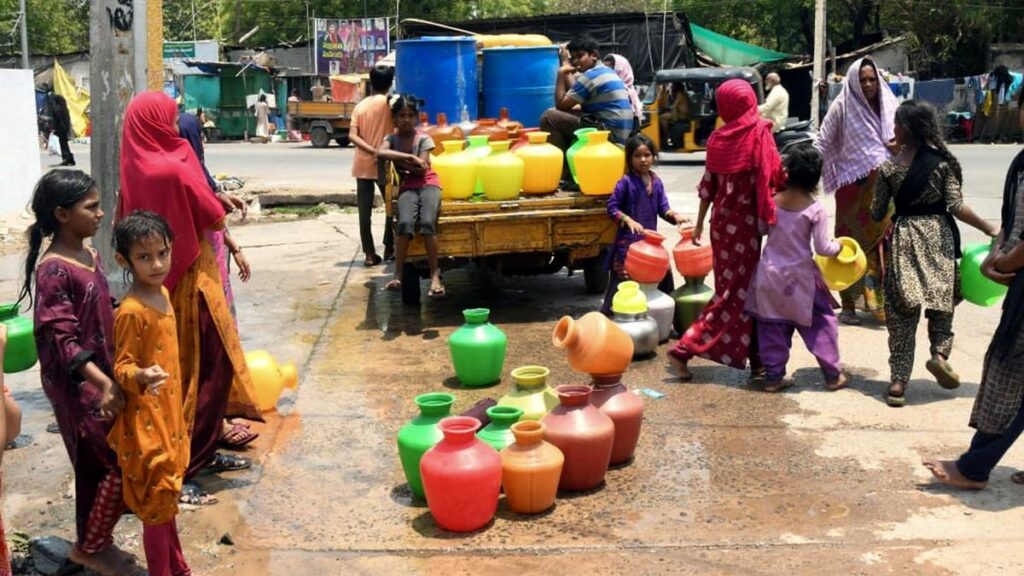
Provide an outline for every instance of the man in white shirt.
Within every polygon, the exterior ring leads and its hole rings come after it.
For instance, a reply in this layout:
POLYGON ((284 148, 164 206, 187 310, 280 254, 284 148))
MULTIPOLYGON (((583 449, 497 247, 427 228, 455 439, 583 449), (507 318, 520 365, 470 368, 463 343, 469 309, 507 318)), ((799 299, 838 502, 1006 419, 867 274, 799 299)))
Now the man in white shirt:
POLYGON ((778 74, 773 72, 769 74, 765 77, 765 87, 769 92, 764 103, 758 107, 759 114, 763 118, 769 120, 773 123, 773 132, 778 133, 785 127, 789 113, 789 95, 785 88, 781 85, 781 80, 778 74))

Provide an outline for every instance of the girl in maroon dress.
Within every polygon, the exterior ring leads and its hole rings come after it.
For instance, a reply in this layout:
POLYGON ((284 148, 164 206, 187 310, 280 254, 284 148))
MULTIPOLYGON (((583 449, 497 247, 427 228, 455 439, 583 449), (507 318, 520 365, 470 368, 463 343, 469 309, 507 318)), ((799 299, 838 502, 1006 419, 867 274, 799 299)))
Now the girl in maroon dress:
POLYGON ((706 172, 699 186, 700 202, 698 219, 693 236, 695 242, 701 242, 704 222, 709 208, 714 205, 710 226, 714 261, 715 294, 712 300, 668 354, 683 380, 692 380, 692 375, 687 366, 690 359, 697 356, 743 370, 749 356, 753 376, 764 375, 758 355, 753 320, 744 310, 748 286, 759 261, 761 249, 758 219, 769 225, 776 223, 773 190, 783 181, 780 157, 772 138, 771 123, 758 117, 756 97, 748 82, 736 79, 723 83, 716 92, 717 108, 725 124, 711 135, 707 148, 706 172))
POLYGON ((81 171, 56 170, 43 176, 35 190, 31 206, 37 220, 28 230, 29 251, 26 258, 25 279, 19 301, 31 298, 31 279, 34 274, 36 286, 34 321, 42 385, 51 404, 75 473, 77 539, 69 558, 103 575, 132 574, 134 559, 113 545, 112 531, 124 510, 120 472, 115 455, 108 446, 106 436, 125 399, 112 377, 113 327, 112 301, 98 253, 84 243, 96 233, 103 215, 95 182, 81 171), (40 256, 43 239, 53 237, 46 251, 40 256))

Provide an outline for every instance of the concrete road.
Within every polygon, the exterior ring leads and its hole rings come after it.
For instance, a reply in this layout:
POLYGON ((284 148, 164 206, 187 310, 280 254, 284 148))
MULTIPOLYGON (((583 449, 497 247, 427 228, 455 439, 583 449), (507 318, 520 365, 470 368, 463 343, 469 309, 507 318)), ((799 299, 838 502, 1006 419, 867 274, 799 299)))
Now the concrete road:
MULTIPOLYGON (((798 342, 790 366, 798 385, 783 394, 768 395, 747 386, 744 373, 697 361, 694 383, 679 384, 664 367, 664 344, 657 359, 634 363, 624 379, 631 388, 654 388, 666 397, 646 400, 647 411, 635 461, 609 471, 605 485, 593 492, 561 496, 553 510, 535 517, 516 515, 501 504, 494 522, 479 532, 459 536, 437 529, 425 505, 411 498, 397 459, 394 434, 416 412, 411 398, 427 391, 452 391, 458 413, 485 396, 500 397, 510 385, 509 369, 537 363, 551 368, 550 385, 588 381, 586 375, 573 373, 549 339, 553 324, 563 314, 579 315, 598 306, 599 297, 585 295, 580 275, 513 278, 483 292, 468 268, 446 274, 447 296, 414 309, 402 306, 398 295, 381 290, 389 271, 362 268, 355 215, 334 213, 312 221, 234 227, 256 271, 249 285, 237 285, 239 324, 246 349, 264 348, 301 366, 301 384, 257 430, 262 434, 247 454, 257 461, 252 470, 201 479, 222 501, 214 507, 184 511, 178 521, 188 556, 198 574, 574 574, 1013 574, 1024 562, 1024 489, 1009 482, 1009 473, 1024 466, 1019 447, 997 468, 987 491, 960 494, 934 485, 920 463, 922 455, 956 456, 971 439, 966 423, 999 309, 964 304, 957 309, 954 363, 965 384, 953 392, 940 389, 922 368, 928 342, 923 324, 918 333, 918 358, 905 409, 886 407, 886 331, 875 324, 841 328, 843 364, 853 377, 850 389, 826 393, 812 358, 798 342), (460 310, 474 305, 492 308, 492 321, 506 331, 510 340, 504 380, 495 387, 475 391, 457 388, 445 340, 461 323, 460 310), (231 534, 234 546, 217 544, 224 532, 231 534)), ((24 446, 5 455, 5 522, 9 531, 70 536, 74 524, 69 469, 60 439, 43 431, 51 418, 34 370, 7 379, 26 411, 24 446)), ((967 199, 987 217, 996 217, 1003 176, 1016 147, 959 147, 967 176, 967 199)), ((667 158, 661 170, 677 207, 690 212, 700 166, 677 166, 667 158)), ((0 258, 0 292, 13 294, 20 258, 14 254, 0 258)), ((118 528, 118 543, 142 555, 138 522, 127 517, 118 528)))

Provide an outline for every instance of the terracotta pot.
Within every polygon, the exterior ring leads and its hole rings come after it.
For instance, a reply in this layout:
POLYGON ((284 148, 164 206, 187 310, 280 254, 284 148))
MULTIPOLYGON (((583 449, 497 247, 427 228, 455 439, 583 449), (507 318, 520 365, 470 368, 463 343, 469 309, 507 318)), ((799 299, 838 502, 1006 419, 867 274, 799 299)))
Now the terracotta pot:
POLYGON ((575 371, 593 374, 618 374, 624 372, 630 363, 633 355, 633 344, 630 336, 600 312, 591 312, 576 320, 568 316, 562 317, 553 330, 552 339, 555 346, 566 350, 569 365, 575 371))
POLYGON ((581 491, 595 488, 603 482, 610 460, 614 442, 615 428, 612 419, 590 403, 592 388, 584 385, 563 385, 556 389, 560 402, 542 421, 546 428, 545 439, 560 449, 565 458, 558 489, 570 491, 581 491))
POLYGON ((609 376, 593 376, 593 385, 594 389, 589 401, 602 412, 611 418, 615 426, 615 433, 610 463, 615 464, 629 460, 633 455, 639 439, 643 417, 644 408, 642 399, 628 390, 621 382, 622 374, 609 376))
POLYGON ((528 514, 543 512, 554 504, 564 461, 564 455, 556 446, 544 440, 545 426, 538 421, 523 421, 513 425, 511 429, 515 441, 501 451, 502 469, 502 481, 509 509, 517 513, 528 514))
POLYGON ((642 284, 651 283, 660 283, 670 268, 670 260, 668 252, 663 245, 665 237, 653 230, 645 230, 643 239, 632 243, 627 250, 624 267, 630 279, 642 284))
POLYGON ((513 442, 514 438, 510 427, 518 422, 523 413, 521 409, 510 406, 495 406, 487 409, 487 415, 490 421, 488 425, 482 427, 477 434, 478 438, 499 451, 513 442))
POLYGON ((625 172, 625 155, 623 149, 608 141, 609 131, 596 131, 587 135, 587 143, 576 154, 574 160, 581 193, 585 195, 610 195, 625 172))
POLYGON ((419 114, 419 120, 418 124, 416 128, 420 133, 427 134, 428 132, 434 125, 429 123, 429 117, 427 112, 421 111, 419 114))
POLYGON ((420 462, 426 451, 440 441, 443 435, 437 425, 442 419, 448 416, 455 399, 453 395, 445 393, 430 393, 417 396, 415 401, 421 413, 402 427, 397 436, 398 451, 403 470, 410 488, 414 495, 420 498, 424 497, 423 485, 420 473, 420 462))
POLYGON ((508 139, 514 141, 518 139, 523 128, 523 123, 509 118, 509 112, 507 107, 501 107, 499 113, 499 118, 497 122, 497 125, 505 129, 508 134, 508 139))
POLYGON ((489 118, 483 118, 478 120, 477 126, 472 130, 471 135, 487 135, 490 142, 505 141, 509 140, 509 134, 506 128, 498 125, 497 119, 489 118))
POLYGON ((681 233, 681 239, 673 249, 673 257, 677 270, 685 277, 703 277, 710 273, 713 267, 713 256, 711 244, 705 241, 702 245, 693 244, 693 228, 684 228, 681 233))
POLYGON ((523 194, 547 194, 557 191, 562 170, 563 154, 561 150, 547 141, 550 133, 539 131, 526 133, 530 144, 515 151, 515 155, 524 162, 524 174, 522 188, 523 194))
POLYGON ((428 506, 438 526, 452 532, 470 532, 484 527, 494 517, 500 493, 502 468, 500 455, 492 448, 478 439, 475 434, 480 425, 479 421, 468 417, 456 416, 443 419, 438 426, 443 434, 443 439, 425 454, 419 464, 428 506))
POLYGON ((432 151, 433 156, 440 155, 443 149, 441 142, 452 140, 464 140, 464 134, 461 128, 456 125, 449 125, 445 112, 437 113, 437 124, 430 127, 424 132, 435 142, 435 147, 432 151))
POLYGON ((550 372, 548 368, 540 366, 523 366, 512 369, 511 374, 514 384, 510 392, 499 399, 498 405, 520 408, 523 413, 520 420, 539 420, 558 404, 558 398, 554 391, 547 384, 546 379, 550 372))

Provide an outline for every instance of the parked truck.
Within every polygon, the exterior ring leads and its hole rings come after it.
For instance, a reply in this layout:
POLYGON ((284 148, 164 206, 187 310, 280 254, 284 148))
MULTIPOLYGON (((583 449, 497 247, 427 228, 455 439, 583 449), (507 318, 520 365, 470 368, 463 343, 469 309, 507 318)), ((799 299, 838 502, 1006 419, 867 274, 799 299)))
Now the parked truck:
POLYGON ((288 102, 288 112, 292 122, 297 122, 299 131, 304 135, 308 134, 312 145, 316 148, 323 148, 328 146, 333 139, 339 146, 346 147, 349 143, 349 132, 352 113, 356 104, 348 102, 312 101, 288 102))

